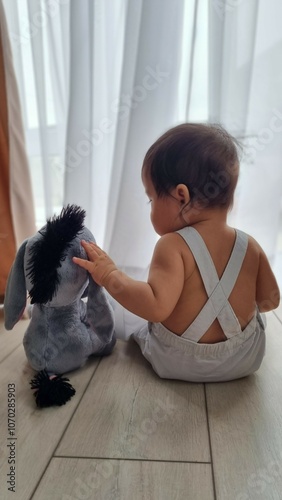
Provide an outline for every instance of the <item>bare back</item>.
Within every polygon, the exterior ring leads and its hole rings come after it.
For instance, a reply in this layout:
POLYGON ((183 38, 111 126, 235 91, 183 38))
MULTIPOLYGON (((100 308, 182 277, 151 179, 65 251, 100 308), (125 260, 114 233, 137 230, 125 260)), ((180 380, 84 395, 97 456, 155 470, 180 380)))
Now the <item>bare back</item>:
MULTIPOLYGON (((188 327, 194 320, 206 302, 208 298, 201 276, 194 258, 191 251, 186 243, 177 232, 174 236, 176 245, 181 253, 184 262, 185 276, 184 286, 178 302, 171 315, 163 322, 164 326, 173 332, 178 335, 182 335, 188 327)), ((242 330, 246 327, 254 315, 256 310, 256 283, 259 266, 259 252, 257 246, 252 238, 249 238, 248 248, 237 280, 229 298, 229 301, 240 323, 242 330)), ((236 235, 235 230, 225 225, 211 227, 211 224, 207 225, 200 223, 192 225, 202 237, 214 263, 219 279, 222 275, 231 255, 234 246, 236 235)), ((199 343, 214 343, 225 341, 226 337, 218 321, 216 319, 200 340, 199 343)))

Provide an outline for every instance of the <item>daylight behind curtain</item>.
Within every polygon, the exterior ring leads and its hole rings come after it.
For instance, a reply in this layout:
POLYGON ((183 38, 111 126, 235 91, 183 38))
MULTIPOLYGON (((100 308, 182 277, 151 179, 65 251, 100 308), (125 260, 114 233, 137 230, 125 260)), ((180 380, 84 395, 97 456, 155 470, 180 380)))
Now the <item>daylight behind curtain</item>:
POLYGON ((6 14, 13 53, 14 65, 18 83, 26 138, 26 144, 32 181, 33 195, 35 205, 37 226, 41 227, 47 218, 60 210, 63 202, 63 183, 66 125, 68 105, 69 71, 68 65, 69 39, 69 0, 51 0, 47 2, 42 0, 2 0, 6 14))
POLYGON ((281 29, 282 3, 277 0, 250 0, 241 2, 226 2, 225 9, 220 8, 221 2, 210 3, 210 23, 209 44, 210 48, 209 71, 209 120, 222 123, 234 135, 240 139, 244 146, 241 164, 241 174, 234 208, 229 221, 257 239, 273 263, 277 246, 277 239, 281 222, 282 178, 282 96, 281 92, 282 76, 282 34, 281 29))
POLYGON ((142 159, 149 145, 168 128, 183 121, 220 121, 245 144, 241 176, 231 221, 257 238, 271 258, 276 252, 281 208, 282 109, 281 96, 281 31, 279 23, 282 12, 282 4, 277 0, 226 1, 222 0, 82 0, 51 0, 47 3, 39 0, 4 0, 10 30, 26 128, 28 149, 39 225, 64 203, 77 203, 87 210, 87 223, 101 246, 107 250, 120 266, 145 268, 148 264, 156 237, 150 225, 149 212, 140 177, 142 159))

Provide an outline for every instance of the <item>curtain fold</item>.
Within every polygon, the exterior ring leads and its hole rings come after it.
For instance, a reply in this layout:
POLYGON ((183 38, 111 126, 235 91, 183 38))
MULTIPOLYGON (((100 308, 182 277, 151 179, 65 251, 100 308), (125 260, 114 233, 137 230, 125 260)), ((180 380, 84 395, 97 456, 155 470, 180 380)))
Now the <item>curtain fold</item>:
MULTIPOLYGON (((36 99, 37 103, 38 118, 40 125, 38 130, 39 134, 39 140, 41 152, 43 179, 44 199, 46 210, 46 216, 50 217, 53 211, 52 200, 52 179, 50 175, 49 153, 46 140, 47 118, 46 85, 46 81, 44 67, 43 33, 42 30, 38 30, 35 36, 30 37, 32 52, 33 63, 35 82, 36 99)), ((27 3, 28 9, 28 17, 31 27, 34 16, 39 12, 41 2, 38 0, 31 0, 27 3)))
MULTIPOLYGON (((179 77, 181 66, 181 51, 184 1, 173 3, 169 0, 156 0, 152 2, 138 0, 134 2, 120 2, 120 23, 124 25, 124 36, 122 44, 109 35, 104 40, 101 36, 93 46, 90 35, 94 28, 96 1, 91 11, 92 2, 79 3, 75 1, 71 3, 71 83, 67 141, 67 150, 74 156, 67 158, 66 185, 65 201, 75 200, 87 208, 88 220, 99 243, 110 252, 118 265, 144 267, 149 263, 156 236, 151 226, 148 209, 141 180, 142 161, 147 149, 159 135, 178 121, 177 108, 179 77), (107 74, 99 73, 102 58, 115 53, 121 61, 121 72, 109 67, 107 74), (97 80, 97 73, 106 83, 110 82, 114 92, 106 97, 97 80), (92 61, 93 50, 100 61, 92 61), (175 30, 176 25, 181 29, 175 30)), ((111 23, 111 30, 115 31, 115 19, 104 16, 99 22, 111 23)))
POLYGON ((228 10, 228 2, 221 1, 221 10, 215 9, 212 2, 209 8, 209 121, 223 123, 230 132, 239 137, 244 137, 247 131, 247 123, 250 93, 253 74, 254 53, 255 49, 259 2, 255 0, 248 0, 248 2, 239 2, 232 10, 228 10))
POLYGON ((12 55, 3 5, 0 0, 0 24, 1 46, 0 66, 1 82, 0 88, 1 110, 0 152, 1 160, 0 164, 1 186, 0 210, 1 256, 1 271, 0 276, 1 284, 0 295, 4 294, 7 276, 17 248, 25 238, 35 233, 35 223, 31 188, 27 158, 26 154, 19 97, 13 65, 12 55))
POLYGON ((267 0, 248 0, 233 5, 225 1, 217 4, 210 3, 209 22, 210 31, 209 42, 209 121, 221 123, 236 137, 241 141, 243 148, 240 179, 236 192, 234 208, 229 217, 229 222, 255 237, 263 247, 269 258, 273 261, 277 248, 281 209, 282 187, 282 143, 281 72, 281 57, 282 35, 278 19, 282 14, 282 6, 280 0, 272 0, 270 9, 267 0), (266 18, 269 24, 266 28, 266 18))
POLYGON ((16 245, 13 226, 9 195, 10 190, 9 167, 9 145, 8 122, 8 117, 4 60, 2 42, 2 31, 0 28, 0 116, 0 303, 3 302, 4 295, 8 273, 16 253, 16 245))
MULTIPOLYGON (((108 234, 108 247, 113 258, 122 266, 136 266, 141 268, 150 263, 153 247, 156 241, 156 236, 151 225, 147 203, 141 179, 141 171, 142 161, 147 149, 159 135, 178 122, 177 105, 179 78, 181 63, 182 22, 184 9, 184 1, 174 2, 158 0, 153 2, 143 1, 141 23, 137 49, 135 73, 131 88, 121 87, 121 94, 129 93, 131 97, 131 106, 128 110, 128 129, 124 147, 122 184, 119 191, 119 197, 116 211, 110 211, 111 223, 111 230, 108 234), (175 31, 175 26, 181 28, 175 31), (156 25, 158 28, 156 37, 156 25)), ((119 120, 117 131, 116 144, 120 143, 121 125, 119 120)), ((128 18, 128 25, 132 24, 128 18)), ((114 183, 111 190, 115 189, 114 183)))
MULTIPOLYGON (((118 189, 120 171, 118 165, 118 160, 113 161, 118 114, 118 103, 120 92, 122 64, 125 57, 124 50, 124 30, 127 2, 123 0, 117 0, 110 9, 107 3, 100 1, 72 2, 70 6, 70 93, 66 144, 65 195, 64 200, 66 204, 74 202, 84 207, 87 213, 86 223, 93 231, 98 242, 102 245, 109 230, 107 219, 108 206, 115 208, 114 196, 109 203, 110 182, 113 175, 118 189)), ((138 18, 136 23, 131 26, 132 38, 127 40, 126 49, 131 55, 128 61, 127 75, 132 74, 131 61, 134 69, 135 61, 134 46, 135 26, 138 34, 138 18)), ((132 8, 138 11, 138 2, 134 3, 130 2, 132 8)))

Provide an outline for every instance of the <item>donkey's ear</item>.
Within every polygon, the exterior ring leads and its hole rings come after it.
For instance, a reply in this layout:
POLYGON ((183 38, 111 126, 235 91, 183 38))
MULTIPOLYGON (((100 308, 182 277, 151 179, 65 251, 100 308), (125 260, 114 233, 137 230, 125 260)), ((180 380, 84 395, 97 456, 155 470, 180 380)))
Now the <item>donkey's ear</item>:
POLYGON ((19 320, 23 312, 26 305, 26 300, 27 294, 26 289, 24 269, 24 257, 28 238, 21 245, 18 251, 14 262, 9 273, 8 280, 5 292, 4 305, 5 328, 10 331, 19 320))

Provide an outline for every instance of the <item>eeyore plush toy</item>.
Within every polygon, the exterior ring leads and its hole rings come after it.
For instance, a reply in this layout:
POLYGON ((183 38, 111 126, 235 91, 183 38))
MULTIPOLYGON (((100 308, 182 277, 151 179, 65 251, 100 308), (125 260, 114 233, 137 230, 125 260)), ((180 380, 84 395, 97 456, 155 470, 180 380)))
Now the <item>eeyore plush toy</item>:
POLYGON ((89 273, 72 262, 72 256, 87 258, 86 253, 80 243, 81 239, 88 241, 95 241, 93 235, 84 225, 85 211, 75 205, 69 205, 62 210, 60 215, 48 220, 46 225, 32 237, 24 241, 19 249, 9 275, 4 302, 5 326, 7 330, 11 330, 20 318, 24 310, 28 291, 32 306, 31 319, 23 340, 26 356, 32 368, 40 373, 31 381, 31 388, 35 390, 36 403, 40 407, 64 404, 74 395, 75 391, 63 374, 82 366, 90 355, 102 356, 110 354, 116 342, 112 309, 102 288, 93 281, 89 273), (87 302, 83 301, 83 297, 88 297, 87 302))

